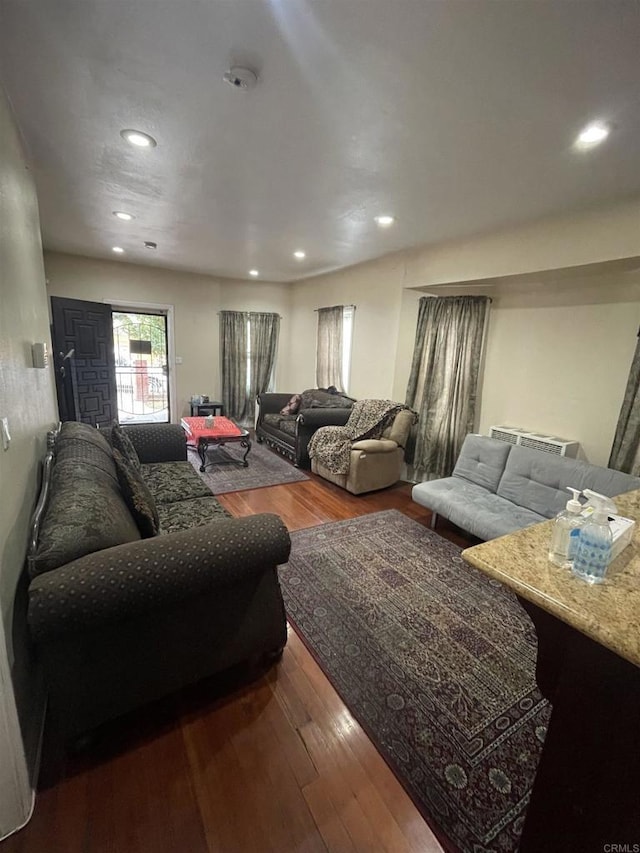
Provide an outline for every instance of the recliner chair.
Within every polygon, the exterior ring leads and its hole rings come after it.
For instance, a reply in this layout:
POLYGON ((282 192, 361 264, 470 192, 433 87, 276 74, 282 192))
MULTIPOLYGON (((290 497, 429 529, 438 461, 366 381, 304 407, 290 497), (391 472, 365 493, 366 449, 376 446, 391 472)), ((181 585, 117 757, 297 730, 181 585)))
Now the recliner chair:
POLYGON ((364 439, 353 442, 351 447, 349 471, 345 474, 336 474, 327 469, 318 457, 311 459, 311 470, 316 474, 356 495, 389 487, 399 481, 404 459, 404 452, 412 426, 416 418, 415 413, 408 409, 402 409, 396 416, 391 426, 386 429, 380 439, 364 439))

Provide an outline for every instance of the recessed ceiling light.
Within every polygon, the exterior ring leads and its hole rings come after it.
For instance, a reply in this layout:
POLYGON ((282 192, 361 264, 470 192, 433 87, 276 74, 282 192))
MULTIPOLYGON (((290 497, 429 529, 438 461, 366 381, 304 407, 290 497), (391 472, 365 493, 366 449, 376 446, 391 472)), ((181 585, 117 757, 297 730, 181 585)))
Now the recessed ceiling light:
POLYGON ((118 246, 115 246, 111 248, 114 253, 120 254, 124 253, 124 249, 123 248, 118 246))
POLYGON ((295 259, 301 260, 305 258, 306 258, 306 253, 302 250, 297 250, 293 252, 295 259))
POLYGON ((387 227, 393 224, 395 220, 393 216, 387 215, 380 215, 375 217, 375 221, 379 226, 383 227, 387 227))
POLYGON ((593 147, 603 142, 608 136, 610 132, 610 127, 606 124, 602 122, 595 122, 586 126, 580 133, 574 143, 576 148, 585 149, 593 147))
POLYGON ((256 277, 259 275, 259 271, 256 269, 251 269, 249 272, 250 276, 255 277, 256 277))
POLYGON ((113 211, 113 215, 119 219, 125 221, 129 221, 134 220, 135 216, 129 213, 122 211, 113 211))
POLYGON ((156 147, 157 143, 155 139, 146 133, 132 129, 125 129, 120 132, 120 136, 132 145, 142 148, 156 147))

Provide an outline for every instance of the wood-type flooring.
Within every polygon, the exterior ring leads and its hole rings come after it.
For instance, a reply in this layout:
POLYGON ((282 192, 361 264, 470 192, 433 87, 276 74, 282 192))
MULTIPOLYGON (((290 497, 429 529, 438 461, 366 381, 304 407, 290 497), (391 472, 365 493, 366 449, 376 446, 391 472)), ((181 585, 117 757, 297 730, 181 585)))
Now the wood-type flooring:
MULTIPOLYGON (((222 696, 218 685, 203 684, 159 702, 106 727, 83 753, 69 760, 63 778, 47 782, 47 739, 34 815, 25 828, 0 843, 0 853, 273 853, 384 853, 432 853, 443 850, 430 828, 295 633, 291 630, 282 661, 255 681, 226 685, 222 696)), ((294 530, 393 508, 428 526, 431 513, 412 502, 408 483, 358 498, 313 475, 309 481, 223 495, 219 499, 236 517, 274 511, 294 530)), ((463 546, 470 543, 443 521, 437 531, 463 546)))

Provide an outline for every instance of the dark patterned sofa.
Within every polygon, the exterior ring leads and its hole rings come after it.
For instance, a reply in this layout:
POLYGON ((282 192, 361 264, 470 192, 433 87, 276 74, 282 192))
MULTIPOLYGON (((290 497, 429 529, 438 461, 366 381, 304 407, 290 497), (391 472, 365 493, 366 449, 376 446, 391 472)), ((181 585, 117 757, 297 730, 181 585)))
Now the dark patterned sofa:
POLYGON ((259 412, 256 428, 256 440, 267 444, 290 459, 298 467, 309 468, 308 444, 312 436, 319 427, 332 425, 339 426, 346 424, 355 400, 334 390, 324 389, 307 389, 300 394, 282 393, 264 393, 257 396, 259 412), (281 413, 294 398, 298 398, 297 405, 290 406, 286 414, 281 413))
POLYGON ((47 679, 50 711, 60 734, 67 741, 135 707, 235 665, 277 659, 286 641, 286 620, 276 567, 287 561, 290 548, 289 534, 278 515, 264 514, 231 519, 186 459, 186 441, 178 425, 158 424, 117 429, 118 439, 87 425, 69 421, 51 436, 27 563, 30 575, 28 621, 47 679), (127 472, 138 485, 132 489, 125 483, 127 472))

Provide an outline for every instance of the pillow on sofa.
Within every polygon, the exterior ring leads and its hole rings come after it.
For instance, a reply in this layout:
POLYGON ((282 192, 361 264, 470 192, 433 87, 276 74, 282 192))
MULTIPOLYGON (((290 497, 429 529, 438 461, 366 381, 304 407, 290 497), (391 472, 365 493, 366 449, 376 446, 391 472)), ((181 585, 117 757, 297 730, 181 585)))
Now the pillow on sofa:
POLYGON ((158 535, 159 529, 159 518, 157 508, 151 493, 140 473, 123 455, 120 451, 114 448, 113 452, 119 483, 124 498, 143 538, 148 538, 158 535))
POLYGON ((290 415, 297 414, 302 399, 302 395, 298 394, 294 394, 287 403, 280 411, 280 414, 285 416, 290 415))
POLYGON ((119 451, 124 458, 139 472, 141 463, 136 450, 130 438, 122 429, 119 424, 114 423, 111 432, 111 444, 114 449, 119 451))
POLYGON ((300 406, 301 409, 314 408, 351 408, 354 401, 345 395, 338 393, 328 391, 324 389, 308 389, 303 391, 300 406))
POLYGON ((41 523, 36 551, 29 559, 29 575, 33 577, 100 550, 139 540, 141 535, 118 485, 115 474, 111 475, 81 461, 65 460, 55 462, 47 506, 41 523))

